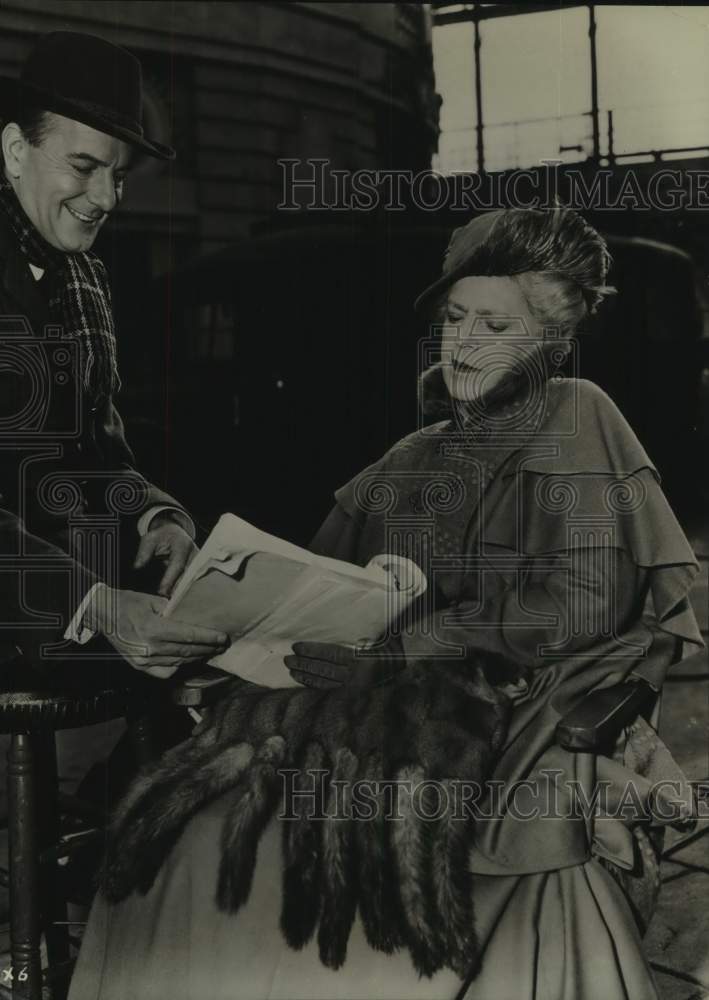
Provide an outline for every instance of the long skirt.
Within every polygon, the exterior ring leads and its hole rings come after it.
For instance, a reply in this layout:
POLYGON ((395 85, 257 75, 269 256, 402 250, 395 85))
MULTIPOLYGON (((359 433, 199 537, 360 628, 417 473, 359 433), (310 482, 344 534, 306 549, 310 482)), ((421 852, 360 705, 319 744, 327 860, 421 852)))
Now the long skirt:
MULTIPOLYGON (((250 898, 235 916, 218 911, 215 901, 221 826, 227 802, 223 797, 190 821, 147 895, 134 894, 118 905, 109 905, 99 893, 92 907, 68 1000, 405 1000, 454 1000, 461 989, 461 979, 447 969, 430 978, 420 978, 405 950, 390 956, 372 949, 367 942, 359 919, 351 932, 345 964, 336 972, 321 965, 315 940, 296 952, 285 943, 279 928, 282 865, 279 820, 272 821, 261 839, 250 898)), ((658 994, 642 951, 639 933, 622 889, 600 863, 593 861, 542 874, 504 876, 474 875, 475 932, 485 952, 481 970, 464 994, 468 1000, 653 1000, 658 994)))

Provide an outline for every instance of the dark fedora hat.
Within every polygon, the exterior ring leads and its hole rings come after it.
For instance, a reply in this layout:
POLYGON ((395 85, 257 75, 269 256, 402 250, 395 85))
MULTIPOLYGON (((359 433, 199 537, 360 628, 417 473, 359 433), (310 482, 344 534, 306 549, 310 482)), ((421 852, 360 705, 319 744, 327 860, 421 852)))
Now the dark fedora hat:
POLYGON ((0 113, 6 121, 28 106, 59 114, 125 141, 149 155, 162 159, 173 159, 176 153, 172 148, 144 137, 142 122, 142 72, 139 60, 128 51, 100 37, 90 34, 57 30, 42 37, 27 58, 18 78, 0 77, 0 113))

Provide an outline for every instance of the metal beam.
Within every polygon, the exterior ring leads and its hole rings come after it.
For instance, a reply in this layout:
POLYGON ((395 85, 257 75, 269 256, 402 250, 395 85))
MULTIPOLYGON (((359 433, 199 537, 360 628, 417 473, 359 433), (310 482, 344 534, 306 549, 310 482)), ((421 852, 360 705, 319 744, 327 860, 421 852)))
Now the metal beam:
POLYGON ((586 4, 561 2, 554 4, 532 3, 518 4, 514 3, 484 4, 472 4, 461 10, 446 10, 445 8, 455 6, 449 3, 435 3, 431 4, 433 11, 433 23, 437 26, 456 23, 465 23, 476 20, 485 20, 503 17, 524 15, 533 13, 555 11, 586 6, 586 4))
POLYGON ((477 159, 478 173, 482 175, 484 171, 484 153, 482 96, 481 69, 481 43, 479 19, 474 18, 474 56, 476 99, 476 123, 477 145, 477 159))
POLYGON ((600 138, 598 92, 598 74, 596 40, 597 29, 594 4, 589 3, 589 28, 591 83, 591 105, 593 158, 597 163, 600 158, 600 138))

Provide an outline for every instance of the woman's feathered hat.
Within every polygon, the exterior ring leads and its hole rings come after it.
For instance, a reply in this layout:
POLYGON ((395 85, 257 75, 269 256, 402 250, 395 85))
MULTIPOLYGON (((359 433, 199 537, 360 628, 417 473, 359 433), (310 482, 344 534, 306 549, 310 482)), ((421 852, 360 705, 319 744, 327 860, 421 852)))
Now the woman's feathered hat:
POLYGON ((26 59, 18 78, 0 77, 0 113, 6 121, 18 114, 23 107, 32 107, 52 112, 82 123, 126 142, 153 157, 167 160, 175 158, 175 151, 170 147, 149 139, 144 134, 142 123, 142 74, 140 62, 132 53, 100 37, 90 34, 57 30, 42 37, 26 59))
POLYGON ((598 232, 573 210, 559 205, 546 209, 500 209, 483 213, 453 232, 444 257, 442 275, 418 296, 414 306, 417 311, 430 304, 459 279, 472 274, 510 276, 527 272, 547 272, 565 276, 576 283, 586 302, 589 312, 593 312, 602 298, 614 290, 604 284, 611 260, 605 242, 598 232))

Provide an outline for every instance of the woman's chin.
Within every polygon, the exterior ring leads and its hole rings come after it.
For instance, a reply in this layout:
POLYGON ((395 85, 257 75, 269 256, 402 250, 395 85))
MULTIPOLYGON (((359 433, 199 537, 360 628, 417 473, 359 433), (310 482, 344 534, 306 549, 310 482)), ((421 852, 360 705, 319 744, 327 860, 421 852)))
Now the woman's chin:
POLYGON ((460 371, 456 372, 448 368, 444 373, 444 379, 446 387, 451 398, 464 403, 473 403, 480 400, 499 384, 500 379, 483 376, 480 372, 474 371, 466 372, 460 371))

